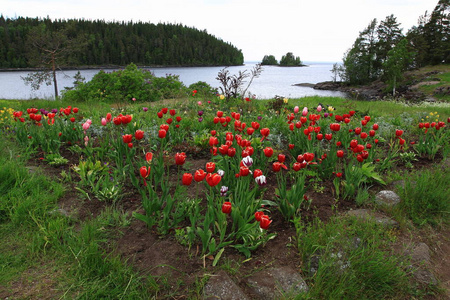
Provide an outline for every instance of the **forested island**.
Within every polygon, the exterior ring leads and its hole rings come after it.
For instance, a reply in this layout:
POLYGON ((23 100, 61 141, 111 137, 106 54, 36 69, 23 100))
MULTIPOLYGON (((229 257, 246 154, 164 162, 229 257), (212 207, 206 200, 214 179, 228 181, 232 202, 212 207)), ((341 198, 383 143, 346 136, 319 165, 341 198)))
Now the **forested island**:
POLYGON ((46 53, 57 62, 58 67, 101 66, 122 66, 132 63, 143 66, 199 66, 242 65, 244 61, 243 52, 234 46, 204 31, 178 24, 170 24, 162 23, 156 24, 141 22, 108 22, 104 20, 88 20, 80 19, 58 20, 24 17, 6 18, 1 14, 0 19, 0 68, 4 69, 23 68, 38 68, 43 66, 42 53, 46 53))

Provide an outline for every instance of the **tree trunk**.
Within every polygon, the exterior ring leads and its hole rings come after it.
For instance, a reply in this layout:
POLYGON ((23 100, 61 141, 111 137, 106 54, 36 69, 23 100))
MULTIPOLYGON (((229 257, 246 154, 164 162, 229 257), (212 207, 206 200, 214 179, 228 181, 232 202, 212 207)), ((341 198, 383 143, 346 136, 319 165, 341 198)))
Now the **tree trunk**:
POLYGON ((56 75, 55 57, 55 53, 53 51, 51 59, 52 63, 52 70, 54 86, 55 94, 55 100, 59 99, 58 98, 58 91, 56 75))

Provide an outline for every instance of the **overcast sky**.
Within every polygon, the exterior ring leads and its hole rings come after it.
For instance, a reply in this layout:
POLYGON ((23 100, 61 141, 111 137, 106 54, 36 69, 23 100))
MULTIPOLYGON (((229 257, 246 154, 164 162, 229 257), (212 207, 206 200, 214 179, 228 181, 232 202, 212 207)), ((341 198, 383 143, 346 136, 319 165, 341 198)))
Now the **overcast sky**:
POLYGON ((157 0, 29 0, 0 0, 0 12, 5 17, 49 17, 53 19, 81 18, 89 20, 101 19, 108 21, 139 21, 155 23, 163 22, 181 24, 203 30, 235 46, 243 51, 245 61, 261 61, 264 55, 274 55, 278 61, 286 52, 291 52, 305 61, 341 62, 344 53, 350 48, 360 32, 365 29, 372 19, 383 20, 390 14, 394 14, 406 34, 408 29, 417 24, 417 19, 427 11, 431 13, 439 0, 157 0))

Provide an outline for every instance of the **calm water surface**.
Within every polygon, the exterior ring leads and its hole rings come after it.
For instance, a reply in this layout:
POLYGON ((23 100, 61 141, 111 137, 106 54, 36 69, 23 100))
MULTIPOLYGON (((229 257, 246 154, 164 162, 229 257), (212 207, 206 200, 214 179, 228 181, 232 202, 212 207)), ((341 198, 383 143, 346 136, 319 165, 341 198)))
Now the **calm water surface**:
MULTIPOLYGON (((248 91, 255 95, 260 99, 268 99, 272 98, 276 95, 291 98, 297 98, 316 95, 321 96, 326 96, 347 97, 344 93, 333 91, 323 91, 317 90, 307 87, 294 86, 294 84, 303 83, 316 83, 331 80, 331 75, 332 63, 309 63, 307 67, 288 67, 264 66, 263 71, 259 78, 255 78, 248 91)), ((28 99, 35 98, 52 99, 54 95, 54 87, 44 85, 37 91, 32 91, 30 86, 25 85, 21 77, 27 76, 28 72, 19 71, 15 72, 0 72, 0 99, 28 99)), ((187 86, 198 81, 205 81, 213 87, 219 87, 219 82, 215 79, 218 73, 223 67, 174 67, 172 68, 149 68, 156 76, 161 77, 166 76, 166 74, 179 75, 179 79, 187 86)), ((57 73, 58 86, 59 90, 73 86, 73 77, 77 71, 61 71, 57 73)), ((247 63, 243 66, 234 66, 228 68, 231 75, 236 74, 240 71, 248 70, 248 73, 254 67, 255 63, 247 63)), ((99 69, 79 70, 86 82, 91 80, 94 75, 98 73, 99 69)))

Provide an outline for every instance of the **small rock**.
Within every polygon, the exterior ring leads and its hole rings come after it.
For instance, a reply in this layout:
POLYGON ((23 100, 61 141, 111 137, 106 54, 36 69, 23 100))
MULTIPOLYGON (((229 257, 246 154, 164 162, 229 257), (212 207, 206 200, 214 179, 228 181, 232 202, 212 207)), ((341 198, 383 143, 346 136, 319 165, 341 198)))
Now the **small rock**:
POLYGON ((54 215, 54 214, 58 214, 65 217, 70 217, 70 213, 66 211, 66 210, 62 208, 57 208, 59 209, 55 209, 49 212, 49 214, 54 215))
POLYGON ((420 262, 430 263, 430 250, 428 246, 424 243, 419 243, 412 251, 411 255, 411 259, 415 262, 421 263, 420 262))
POLYGON ((375 202, 379 205, 387 206, 391 207, 397 205, 401 200, 399 196, 393 191, 387 190, 383 190, 376 194, 375 198, 375 202))
POLYGON ((351 216, 353 216, 359 218, 363 220, 373 220, 379 224, 384 225, 382 226, 389 227, 398 228, 399 226, 398 222, 386 216, 377 216, 371 211, 367 209, 358 209, 354 210, 346 211, 346 215, 351 216))
POLYGON ((220 271, 217 275, 213 275, 209 280, 204 288, 204 294, 203 299, 208 300, 215 300, 219 299, 224 300, 248 300, 247 296, 243 292, 231 279, 224 271, 220 271))
POLYGON ((423 268, 418 268, 414 273, 414 277, 419 281, 428 284, 436 285, 437 284, 437 280, 435 276, 427 269, 423 268))
POLYGON ((261 271, 247 278, 247 283, 251 292, 257 296, 257 299, 280 299, 281 296, 288 294, 297 295, 300 293, 308 291, 308 286, 298 272, 289 267, 280 267, 278 268, 273 268, 261 271))

